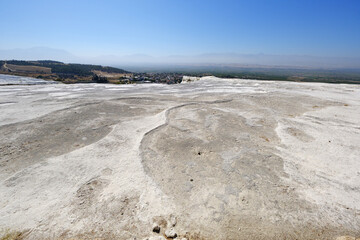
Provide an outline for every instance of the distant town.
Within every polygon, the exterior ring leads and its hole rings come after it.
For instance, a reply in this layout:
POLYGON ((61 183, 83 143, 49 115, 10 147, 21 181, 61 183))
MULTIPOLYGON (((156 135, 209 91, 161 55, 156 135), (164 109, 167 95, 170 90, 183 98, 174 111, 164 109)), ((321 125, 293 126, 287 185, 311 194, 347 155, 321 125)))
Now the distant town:
POLYGON ((118 74, 110 73, 99 71, 94 71, 94 75, 92 80, 95 82, 102 83, 124 84, 145 83, 155 83, 174 84, 181 83, 184 74, 176 73, 167 73, 163 72, 157 73, 159 72, 153 73, 124 73, 118 74))
POLYGON ((118 80, 122 83, 161 83, 172 84, 181 83, 183 76, 182 74, 174 73, 135 73, 131 74, 128 74, 128 75, 121 78, 118 80))

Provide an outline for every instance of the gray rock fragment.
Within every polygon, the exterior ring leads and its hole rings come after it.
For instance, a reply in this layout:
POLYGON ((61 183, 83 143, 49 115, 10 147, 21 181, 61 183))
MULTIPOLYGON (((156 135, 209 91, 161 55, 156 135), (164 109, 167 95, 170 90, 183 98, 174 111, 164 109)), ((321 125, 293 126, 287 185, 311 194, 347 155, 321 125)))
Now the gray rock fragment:
POLYGON ((160 232, 160 226, 156 223, 154 223, 152 229, 153 232, 158 233, 160 232))
POLYGON ((171 229, 167 229, 165 232, 165 236, 168 238, 176 238, 177 236, 177 234, 175 230, 173 229, 175 228, 169 228, 171 229))
POLYGON ((172 215, 170 217, 170 223, 172 227, 176 227, 174 226, 178 223, 177 222, 176 216, 172 215))

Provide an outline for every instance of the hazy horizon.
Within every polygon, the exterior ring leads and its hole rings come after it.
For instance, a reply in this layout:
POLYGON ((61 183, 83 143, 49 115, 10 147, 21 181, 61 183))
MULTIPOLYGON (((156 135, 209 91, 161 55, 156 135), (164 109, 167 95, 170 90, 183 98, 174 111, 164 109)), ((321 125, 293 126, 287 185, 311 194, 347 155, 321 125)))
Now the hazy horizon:
POLYGON ((142 66, 147 67, 193 66, 212 66, 223 65, 231 67, 268 67, 323 68, 335 69, 340 68, 360 69, 360 58, 348 57, 326 57, 303 55, 279 55, 257 54, 225 53, 207 53, 195 55, 182 55, 154 56, 143 54, 135 54, 119 56, 114 55, 92 56, 77 56, 65 50, 42 47, 34 47, 25 49, 18 48, 16 49, 0 49, 0 60, 48 60, 61 61, 67 63, 75 63, 92 64, 109 65, 119 67, 138 67, 142 66))

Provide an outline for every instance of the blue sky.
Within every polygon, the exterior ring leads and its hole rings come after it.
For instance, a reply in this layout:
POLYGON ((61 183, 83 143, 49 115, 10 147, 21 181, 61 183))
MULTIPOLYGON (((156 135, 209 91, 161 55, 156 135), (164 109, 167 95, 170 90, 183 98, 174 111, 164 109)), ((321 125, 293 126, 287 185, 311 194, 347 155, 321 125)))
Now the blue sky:
POLYGON ((176 55, 180 54, 187 55, 206 53, 287 54, 346 57, 360 57, 360 0, 250 0, 246 1, 236 0, 97 0, 63 0, 59 1, 45 0, 0 0, 0 18, 1 26, 0 49, 27 48, 40 46, 63 49, 77 55, 85 56, 106 55, 147 54, 155 56, 176 55))

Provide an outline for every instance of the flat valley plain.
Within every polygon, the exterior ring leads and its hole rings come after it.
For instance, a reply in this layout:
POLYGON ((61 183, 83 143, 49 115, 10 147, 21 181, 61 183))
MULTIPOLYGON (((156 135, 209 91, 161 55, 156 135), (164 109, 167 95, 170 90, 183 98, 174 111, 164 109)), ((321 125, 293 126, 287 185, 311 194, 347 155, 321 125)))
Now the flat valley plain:
POLYGON ((60 84, 0 86, 0 239, 80 239, 165 239, 171 229, 179 239, 360 239, 360 85, 280 82, 203 77, 198 81, 173 85, 147 84, 134 85, 78 84, 70 85, 60 84), (154 224, 160 228, 159 233, 153 231, 154 224))

